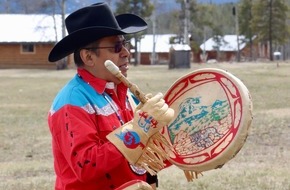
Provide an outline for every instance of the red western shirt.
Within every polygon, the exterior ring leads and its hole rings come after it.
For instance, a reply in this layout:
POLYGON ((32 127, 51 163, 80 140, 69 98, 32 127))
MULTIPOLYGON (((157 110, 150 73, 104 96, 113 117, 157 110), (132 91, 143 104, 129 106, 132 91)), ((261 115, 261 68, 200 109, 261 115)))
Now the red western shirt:
POLYGON ((96 78, 84 69, 78 69, 77 75, 63 87, 56 97, 48 114, 48 122, 52 137, 52 146, 54 158, 54 165, 56 176, 55 190, 79 189, 84 190, 111 190, 131 180, 146 180, 146 175, 134 171, 128 162, 115 146, 106 139, 106 135, 121 126, 121 122, 127 122, 132 119, 133 113, 130 105, 127 99, 127 93, 128 89, 122 83, 117 86, 117 94, 111 90, 105 90, 108 85, 106 81, 96 78))

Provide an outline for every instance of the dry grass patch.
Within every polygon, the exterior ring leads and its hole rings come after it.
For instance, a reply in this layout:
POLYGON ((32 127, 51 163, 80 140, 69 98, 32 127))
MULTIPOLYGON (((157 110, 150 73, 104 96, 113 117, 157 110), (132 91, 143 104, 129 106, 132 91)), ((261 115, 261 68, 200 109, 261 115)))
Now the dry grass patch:
MULTIPOLYGON (((170 70, 165 66, 131 66, 129 73, 129 79, 138 85, 142 91, 149 93, 166 92, 176 79, 185 74, 196 69, 207 67, 221 68, 231 72, 242 80, 251 92, 254 105, 254 120, 247 141, 242 149, 235 158, 231 160, 220 169, 204 172, 204 176, 188 184, 181 170, 174 166, 159 172, 160 190, 189 190, 193 189, 204 190, 211 190, 215 189, 228 190, 232 189, 269 190, 290 190, 290 173, 290 134, 290 87, 290 64, 281 62, 278 68, 275 63, 246 63, 232 64, 224 63, 220 64, 206 64, 200 65, 194 64, 191 69, 176 69, 170 70)), ((57 71, 47 70, 0 70, 0 148, 0 189, 11 190, 49 190, 53 189, 54 181, 53 163, 50 143, 51 139, 46 120, 48 110, 54 97, 61 87, 75 74, 74 70, 57 71)))

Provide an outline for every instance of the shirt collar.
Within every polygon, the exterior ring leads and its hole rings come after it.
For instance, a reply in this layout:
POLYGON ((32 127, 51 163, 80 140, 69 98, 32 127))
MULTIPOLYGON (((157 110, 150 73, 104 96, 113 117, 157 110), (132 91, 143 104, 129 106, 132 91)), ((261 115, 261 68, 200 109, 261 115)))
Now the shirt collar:
MULTIPOLYGON (((78 68, 77 71, 78 76, 83 79, 83 80, 94 88, 99 94, 103 94, 106 88, 110 89, 114 89, 114 83, 106 81, 106 80, 101 79, 94 76, 89 72, 85 69, 81 68, 78 68)), ((117 85, 118 87, 117 89, 121 91, 127 90, 127 88, 123 83, 119 83, 121 84, 117 85)))

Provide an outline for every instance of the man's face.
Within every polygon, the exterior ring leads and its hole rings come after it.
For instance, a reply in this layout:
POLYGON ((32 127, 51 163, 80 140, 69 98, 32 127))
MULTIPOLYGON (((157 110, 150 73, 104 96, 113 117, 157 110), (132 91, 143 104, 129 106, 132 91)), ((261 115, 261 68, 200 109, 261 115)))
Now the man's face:
POLYGON ((92 49, 90 53, 92 65, 88 64, 84 60, 85 64, 85 69, 89 70, 93 75, 99 78, 116 83, 117 84, 120 82, 115 76, 108 71, 104 64, 105 60, 110 60, 119 68, 123 75, 127 76, 127 71, 129 68, 129 58, 130 54, 129 50, 125 47, 125 41, 124 36, 120 35, 118 36, 112 36, 103 38, 98 41, 98 45, 96 49, 92 49))

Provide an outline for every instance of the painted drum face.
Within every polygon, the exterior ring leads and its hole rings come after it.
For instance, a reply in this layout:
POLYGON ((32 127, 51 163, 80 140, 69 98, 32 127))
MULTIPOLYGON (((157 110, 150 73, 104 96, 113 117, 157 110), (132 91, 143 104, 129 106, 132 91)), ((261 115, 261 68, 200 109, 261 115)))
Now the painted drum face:
POLYGON ((242 147, 246 139, 252 119, 252 104, 250 94, 244 84, 237 78, 228 72, 218 69, 199 69, 177 80, 166 93, 164 98, 170 107, 175 110, 175 116, 172 122, 168 126, 163 128, 162 133, 172 145, 173 150, 168 150, 170 159, 169 161, 174 164, 185 170, 190 170, 199 172, 221 167, 226 162, 235 156, 235 155, 242 147))

